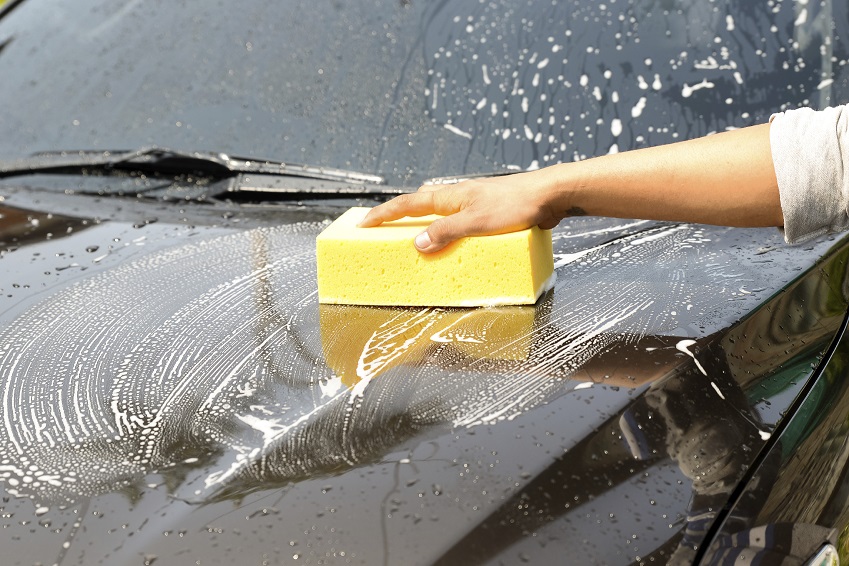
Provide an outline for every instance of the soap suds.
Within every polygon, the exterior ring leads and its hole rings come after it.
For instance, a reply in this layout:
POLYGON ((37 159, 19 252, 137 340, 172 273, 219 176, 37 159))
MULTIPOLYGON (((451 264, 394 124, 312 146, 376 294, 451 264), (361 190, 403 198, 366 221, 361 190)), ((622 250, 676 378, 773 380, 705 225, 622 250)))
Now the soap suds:
MULTIPOLYGON (((680 323, 671 313, 680 305, 705 313, 724 298, 698 292, 675 275, 683 267, 700 270, 706 280, 740 289, 743 271, 726 269, 703 244, 708 240, 700 227, 620 220, 573 230, 568 221, 554 233, 559 271, 541 286, 555 292, 534 305, 489 314, 487 309, 390 309, 342 306, 330 325, 322 322, 315 294, 315 238, 324 224, 257 230, 165 250, 89 277, 33 306, 0 335, 0 362, 4 368, 3 419, 0 429, 0 480, 18 496, 39 499, 75 499, 119 488, 128 477, 140 481, 154 471, 175 469, 189 460, 204 473, 177 482, 177 496, 201 499, 241 482, 281 481, 356 465, 388 450, 422 427, 471 427, 515 418, 561 394, 593 387, 589 383, 567 388, 562 385, 588 361, 623 339, 672 330, 680 323), (597 244, 580 249, 581 237, 597 244), (343 373, 339 355, 354 373, 343 373), (515 321, 497 332, 494 324, 515 321), (401 417, 405 426, 389 426, 401 417), (352 349, 352 336, 363 341, 352 349), (661 262, 664 270, 646 268, 661 262)), ((681 341, 679 348, 689 353, 694 341, 681 341)))
MULTIPOLYGON (((471 307, 493 307, 509 305, 529 304, 526 298, 521 296, 499 296, 484 300, 464 301, 460 301, 457 306, 466 308, 471 307)), ((554 288, 557 278, 556 270, 542 283, 536 293, 536 300, 548 291, 554 288)))
POLYGON ((470 133, 463 131, 455 126, 451 124, 444 124, 444 128, 453 133, 461 137, 468 139, 472 139, 472 135, 470 133))

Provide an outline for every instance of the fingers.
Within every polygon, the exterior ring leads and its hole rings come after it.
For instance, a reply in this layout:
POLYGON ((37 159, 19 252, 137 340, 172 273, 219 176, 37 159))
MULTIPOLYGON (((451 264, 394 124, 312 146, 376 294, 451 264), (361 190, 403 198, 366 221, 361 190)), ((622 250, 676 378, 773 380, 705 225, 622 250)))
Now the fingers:
POLYGON ((456 185, 442 184, 426 184, 418 187, 418 192, 422 193, 423 192, 432 192, 444 189, 450 187, 454 186, 456 185))
POLYGON ((358 225, 360 227, 373 227, 385 222, 396 220, 405 217, 418 217, 433 214, 446 215, 454 213, 461 209, 461 204, 449 194, 437 191, 420 189, 420 192, 401 195, 385 203, 379 205, 370 210, 358 225))
POLYGON ((415 238, 414 245, 422 253, 438 252, 452 242, 465 237, 497 234, 519 230, 537 225, 545 229, 553 228, 559 220, 541 202, 537 190, 525 180, 523 185, 518 175, 508 178, 469 180, 450 185, 424 185, 415 193, 402 195, 375 207, 359 223, 360 227, 371 227, 406 217, 419 217, 433 214, 441 216, 415 238))
POLYGON ((419 234, 414 241, 415 248, 424 253, 432 253, 442 249, 454 240, 471 234, 466 217, 461 212, 462 204, 457 194, 441 190, 447 188, 445 185, 424 185, 415 193, 401 195, 370 210, 357 226, 366 228, 377 226, 384 222, 388 222, 405 217, 417 217, 436 214, 444 217, 431 223, 427 230, 419 234))
POLYGON ((359 224, 360 227, 371 227, 380 225, 381 223, 399 219, 408 216, 423 216, 434 213, 434 205, 432 197, 425 193, 412 193, 398 196, 387 202, 379 205, 370 210, 359 224))

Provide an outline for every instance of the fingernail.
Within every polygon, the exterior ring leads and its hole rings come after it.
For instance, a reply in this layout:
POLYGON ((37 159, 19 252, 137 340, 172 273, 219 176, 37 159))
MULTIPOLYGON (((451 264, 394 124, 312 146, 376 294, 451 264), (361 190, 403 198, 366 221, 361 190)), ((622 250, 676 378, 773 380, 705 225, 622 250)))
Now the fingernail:
POLYGON ((431 246, 431 240, 427 230, 417 235, 414 241, 415 247, 421 250, 426 249, 431 246))

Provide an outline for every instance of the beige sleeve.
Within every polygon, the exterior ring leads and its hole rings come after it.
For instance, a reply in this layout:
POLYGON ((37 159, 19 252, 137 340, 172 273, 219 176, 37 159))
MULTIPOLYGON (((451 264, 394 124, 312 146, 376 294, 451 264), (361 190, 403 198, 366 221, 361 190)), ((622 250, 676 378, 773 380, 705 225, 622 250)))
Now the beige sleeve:
POLYGON ((770 120, 770 141, 772 157, 778 183, 781 206, 783 211, 785 240, 789 243, 800 242, 826 233, 846 230, 849 226, 849 136, 849 107, 839 106, 818 111, 808 108, 802 108, 773 115, 770 120))

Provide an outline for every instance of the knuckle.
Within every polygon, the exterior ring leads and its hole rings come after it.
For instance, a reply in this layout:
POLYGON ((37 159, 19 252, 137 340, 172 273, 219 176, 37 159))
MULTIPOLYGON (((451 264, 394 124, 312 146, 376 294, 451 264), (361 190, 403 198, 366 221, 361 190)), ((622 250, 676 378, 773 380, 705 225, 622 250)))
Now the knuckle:
POLYGON ((390 201, 395 207, 402 207, 410 205, 414 194, 410 193, 411 194, 402 194, 390 201))
POLYGON ((397 197, 385 204, 391 206, 392 214, 402 214, 414 207, 416 202, 415 194, 405 194, 397 197))
POLYGON ((450 222, 447 217, 435 221, 428 227, 428 234, 430 235, 432 243, 442 243, 451 239, 452 232, 450 222))

